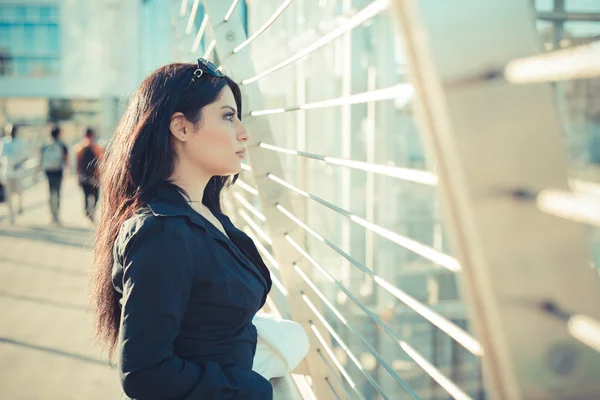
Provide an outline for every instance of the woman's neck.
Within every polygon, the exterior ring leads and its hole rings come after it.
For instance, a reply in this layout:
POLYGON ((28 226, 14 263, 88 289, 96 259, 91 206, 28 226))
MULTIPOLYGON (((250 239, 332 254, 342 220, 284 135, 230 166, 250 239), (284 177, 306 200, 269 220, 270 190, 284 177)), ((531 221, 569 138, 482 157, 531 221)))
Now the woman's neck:
POLYGON ((204 195, 204 191, 211 177, 209 176, 203 176, 194 169, 180 164, 176 166, 175 171, 170 178, 172 182, 183 189, 189 197, 189 200, 193 202, 201 203, 204 195))
POLYGON ((173 183, 178 186, 182 188, 187 194, 189 196, 189 200, 196 203, 202 203, 205 188, 208 182, 201 181, 195 180, 191 180, 173 179, 173 183))

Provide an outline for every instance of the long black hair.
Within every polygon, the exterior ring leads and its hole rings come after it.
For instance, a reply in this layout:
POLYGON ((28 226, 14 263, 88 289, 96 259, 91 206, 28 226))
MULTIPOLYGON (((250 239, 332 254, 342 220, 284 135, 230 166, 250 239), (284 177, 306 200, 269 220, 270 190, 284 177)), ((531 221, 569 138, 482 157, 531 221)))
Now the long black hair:
MULTIPOLYGON (((197 65, 193 64, 176 63, 161 67, 144 80, 131 100, 115 132, 100 166, 102 194, 101 199, 101 216, 96 235, 90 292, 91 300, 95 313, 96 338, 108 348, 111 357, 117 344, 120 319, 119 297, 112 283, 113 249, 114 243, 123 222, 135 214, 138 209, 144 206, 156 189, 162 185, 172 183, 168 181, 174 171, 175 155, 170 132, 170 121, 173 113, 180 112, 192 123, 199 124, 201 116, 201 109, 217 100, 223 88, 229 86, 233 93, 241 120, 242 104, 240 89, 237 84, 228 77, 214 77, 207 73, 192 82, 192 77, 197 65)), ((220 196, 223 188, 235 181, 237 176, 213 176, 205 189, 202 202, 212 211, 221 212, 220 196)))

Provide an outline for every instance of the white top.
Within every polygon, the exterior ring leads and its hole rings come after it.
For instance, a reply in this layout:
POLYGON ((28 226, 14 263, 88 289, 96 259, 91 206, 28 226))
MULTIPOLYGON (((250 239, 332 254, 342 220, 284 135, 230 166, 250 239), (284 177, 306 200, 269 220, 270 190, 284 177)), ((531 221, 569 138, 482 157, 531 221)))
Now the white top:
POLYGON ((0 140, 0 164, 1 162, 0 177, 4 180, 11 178, 16 178, 23 179, 24 161, 27 160, 27 148, 24 142, 18 138, 13 139, 8 137, 0 140))

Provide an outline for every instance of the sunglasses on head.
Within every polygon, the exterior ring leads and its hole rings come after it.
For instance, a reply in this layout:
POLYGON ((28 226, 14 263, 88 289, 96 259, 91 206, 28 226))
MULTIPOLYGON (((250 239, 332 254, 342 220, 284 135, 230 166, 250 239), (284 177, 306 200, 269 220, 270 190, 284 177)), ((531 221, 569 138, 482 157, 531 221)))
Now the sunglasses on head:
POLYGON ((193 82, 201 77, 205 72, 212 76, 217 77, 224 77, 224 75, 219 68, 213 63, 203 58, 199 58, 197 61, 198 68, 193 72, 192 81, 193 82))

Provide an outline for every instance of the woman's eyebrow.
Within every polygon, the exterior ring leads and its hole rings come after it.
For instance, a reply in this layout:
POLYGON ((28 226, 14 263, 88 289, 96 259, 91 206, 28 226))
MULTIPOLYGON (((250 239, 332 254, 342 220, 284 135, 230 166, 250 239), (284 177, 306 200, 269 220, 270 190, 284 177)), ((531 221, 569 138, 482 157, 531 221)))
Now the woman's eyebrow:
POLYGON ((227 105, 220 108, 223 109, 230 109, 233 113, 237 113, 237 111, 234 107, 227 105))

